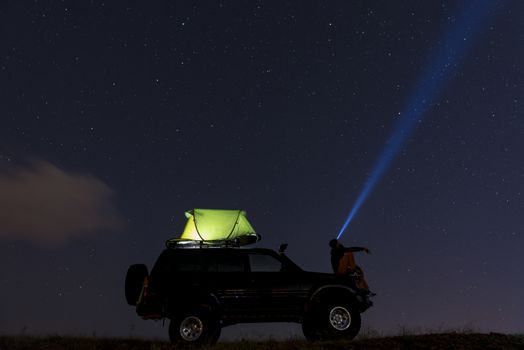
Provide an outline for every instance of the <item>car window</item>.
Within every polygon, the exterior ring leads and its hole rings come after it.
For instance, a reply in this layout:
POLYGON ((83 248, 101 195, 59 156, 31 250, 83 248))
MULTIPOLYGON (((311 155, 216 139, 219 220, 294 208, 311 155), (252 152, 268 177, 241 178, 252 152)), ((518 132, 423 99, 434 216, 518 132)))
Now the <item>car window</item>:
POLYGON ((199 254, 190 254, 193 252, 177 251, 165 251, 158 259, 151 273, 152 276, 170 276, 171 274, 186 273, 191 273, 198 272, 203 270, 203 264, 199 254))
POLYGON ((271 255, 261 254, 249 254, 249 257, 251 272, 277 272, 281 271, 282 267, 282 263, 277 259, 271 255))
POLYGON ((188 272, 201 271, 202 269, 202 265, 195 257, 187 256, 181 256, 176 262, 174 269, 179 272, 188 272))
POLYGON ((244 261, 242 255, 238 254, 218 254, 210 259, 208 269, 209 272, 245 272, 245 266, 244 261))
POLYGON ((202 271, 203 267, 198 255, 194 254, 178 254, 175 258, 172 265, 172 271, 181 272, 193 272, 202 271))

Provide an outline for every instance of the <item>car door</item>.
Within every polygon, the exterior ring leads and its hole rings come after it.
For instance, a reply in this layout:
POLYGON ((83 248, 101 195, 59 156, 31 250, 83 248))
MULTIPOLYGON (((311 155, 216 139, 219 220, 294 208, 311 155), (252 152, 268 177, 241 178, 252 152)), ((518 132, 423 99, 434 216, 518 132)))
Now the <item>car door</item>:
POLYGON ((209 291, 218 299, 225 317, 235 317, 245 315, 245 305, 249 296, 247 273, 247 264, 245 255, 234 249, 220 250, 211 250, 206 254, 207 264, 206 281, 209 291))
POLYGON ((307 295, 307 291, 302 288, 301 282, 302 271, 291 269, 287 269, 284 261, 275 253, 269 251, 255 252, 248 253, 249 271, 249 280, 251 293, 257 297, 256 308, 261 316, 276 320, 281 319, 289 319, 302 314, 304 305, 307 295))

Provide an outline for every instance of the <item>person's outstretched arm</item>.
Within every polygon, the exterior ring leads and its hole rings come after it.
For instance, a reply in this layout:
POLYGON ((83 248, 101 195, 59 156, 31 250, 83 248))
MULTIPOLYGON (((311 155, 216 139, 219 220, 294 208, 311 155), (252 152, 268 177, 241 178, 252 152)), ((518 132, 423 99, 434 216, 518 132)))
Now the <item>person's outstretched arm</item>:
POLYGON ((343 250, 345 252, 356 252, 363 251, 367 253, 367 254, 371 254, 371 252, 368 248, 364 247, 344 247, 343 250))

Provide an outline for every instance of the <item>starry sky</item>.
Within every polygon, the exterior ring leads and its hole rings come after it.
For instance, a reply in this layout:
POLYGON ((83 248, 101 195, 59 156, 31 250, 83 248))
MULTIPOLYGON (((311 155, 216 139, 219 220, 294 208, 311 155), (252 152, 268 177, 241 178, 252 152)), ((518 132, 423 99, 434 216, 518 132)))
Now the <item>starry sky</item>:
MULTIPOLYGON (((264 237, 257 246, 275 248, 286 241, 290 258, 306 270, 330 271, 328 240, 336 236, 433 54, 444 44, 443 36, 458 19, 463 1, 157 1, 10 1, 0 2, 0 295, 0 332, 7 334, 76 334, 106 336, 135 336, 168 339, 162 324, 139 319, 124 299, 123 282, 128 265, 141 262, 151 267, 168 238, 179 236, 185 224, 184 210, 195 208, 245 209, 255 230, 264 237)), ((468 41, 467 48, 421 119, 344 234, 343 244, 369 247, 373 254, 356 256, 376 296, 374 306, 363 315, 363 328, 388 335, 403 329, 427 331, 468 329, 515 333, 524 331, 524 281, 521 270, 524 263, 524 67, 524 2, 492 0, 487 17, 468 41)), ((301 336, 299 325, 269 326, 233 326, 223 332, 227 336, 301 336)))

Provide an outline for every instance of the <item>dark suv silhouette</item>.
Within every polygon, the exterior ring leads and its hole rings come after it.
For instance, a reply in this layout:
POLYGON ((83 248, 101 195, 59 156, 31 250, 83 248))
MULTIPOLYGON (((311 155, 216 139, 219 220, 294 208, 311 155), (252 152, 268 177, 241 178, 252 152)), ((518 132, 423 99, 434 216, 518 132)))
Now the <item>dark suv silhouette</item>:
POLYGON ((163 251, 149 274, 146 266, 141 264, 130 266, 126 276, 125 287, 127 303, 135 305, 137 314, 145 319, 170 319, 169 336, 172 343, 200 345, 217 342, 222 327, 238 323, 269 322, 301 322, 304 335, 309 340, 354 338, 360 330, 361 320, 360 314, 372 305, 369 292, 357 288, 351 276, 338 276, 333 274, 304 271, 283 254, 269 249, 210 247, 193 248, 168 248, 163 251))

